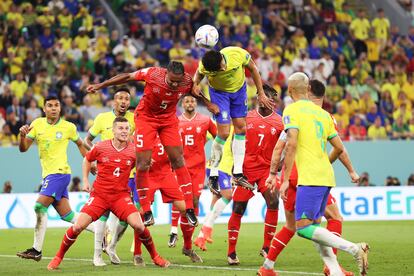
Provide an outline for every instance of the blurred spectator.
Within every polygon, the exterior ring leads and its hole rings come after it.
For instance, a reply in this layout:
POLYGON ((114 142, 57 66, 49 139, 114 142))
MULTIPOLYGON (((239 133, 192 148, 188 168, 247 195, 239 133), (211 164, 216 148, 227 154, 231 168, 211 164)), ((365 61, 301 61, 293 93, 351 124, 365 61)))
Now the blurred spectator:
POLYGON ((368 129, 368 134, 367 136, 369 140, 384 140, 388 138, 386 130, 384 126, 382 126, 382 121, 380 116, 377 116, 375 119, 374 124, 370 125, 368 129))
POLYGON ((173 42, 171 38, 171 34, 168 30, 164 30, 162 34, 162 38, 159 41, 159 48, 157 51, 157 58, 162 66, 168 64, 169 60, 169 51, 173 46, 173 42))
POLYGON ((175 41, 173 47, 169 50, 168 55, 169 53, 169 60, 173 60, 181 62, 185 61, 184 60, 186 55, 186 51, 185 48, 183 48, 180 42, 181 41, 175 41))
POLYGON ((395 121, 392 126, 392 138, 396 140, 401 139, 407 139, 409 136, 409 129, 408 125, 404 122, 404 120, 403 116, 399 116, 395 121))
POLYGON ((389 20, 385 17, 384 10, 381 8, 377 10, 377 15, 372 21, 371 25, 375 32, 375 38, 379 40, 381 44, 382 47, 384 47, 387 40, 389 36, 390 24, 389 20))
POLYGON ((16 76, 16 79, 11 82, 10 85, 10 89, 13 95, 15 95, 19 100, 22 99, 23 95, 24 95, 28 88, 28 86, 27 82, 23 79, 23 75, 22 73, 18 73, 16 76))
POLYGON ((336 76, 332 75, 329 80, 329 82, 327 86, 326 85, 326 89, 325 96, 326 94, 325 100, 327 100, 333 105, 341 101, 344 95, 344 92, 343 87, 339 86, 337 80, 336 76))
POLYGON ((390 92, 388 90, 384 90, 382 95, 380 103, 380 109, 383 114, 389 119, 393 119, 394 104, 392 100, 390 92))
POLYGON ((362 95, 360 100, 359 101, 359 107, 358 109, 360 113, 365 114, 369 111, 371 106, 375 105, 375 103, 370 96, 369 92, 368 91, 364 91, 362 95))
POLYGON ((81 182, 80 178, 76 176, 72 178, 72 183, 69 189, 70 192, 80 192, 81 190, 81 185, 80 187, 81 182))
POLYGON ((37 118, 41 117, 42 113, 40 109, 39 109, 37 105, 37 101, 35 99, 31 99, 29 103, 29 107, 26 110, 26 124, 29 124, 29 126, 31 122, 37 118))
POLYGON ((414 174, 411 174, 408 179, 407 182, 407 186, 414 186, 414 174))
POLYGON ((389 77, 384 83, 381 87, 381 90, 384 91, 389 91, 389 92, 391 95, 392 100, 395 101, 397 100, 398 94, 401 89, 401 88, 394 74, 393 74, 389 76, 389 77))
MULTIPOLYGON (((156 66, 158 65, 158 61, 151 57, 147 51, 142 51, 135 61, 135 68, 138 69, 154 66, 156 66)), ((198 67, 198 62, 197 65, 198 67)))
POLYGON ((13 193, 12 192, 12 185, 11 181, 5 181, 4 186, 3 184, 3 189, 2 193, 5 194, 13 193))
POLYGON ((63 95, 63 103, 62 114, 65 120, 66 120, 73 123, 74 124, 80 129, 80 115, 73 102, 73 96, 68 93, 63 95))
MULTIPOLYGON (((23 126, 23 122, 18 120, 17 119, 15 113, 11 111, 8 111, 7 114, 6 125, 4 126, 8 127, 12 135, 14 135, 17 142, 17 137, 19 134, 19 130, 21 126, 23 126)), ((3 132, 7 133, 6 132, 3 126, 3 132)))
POLYGON ((363 172, 360 176, 360 183, 357 185, 360 186, 366 187, 371 186, 375 186, 375 184, 371 183, 370 182, 369 174, 367 172, 363 172))
POLYGON ((349 115, 346 113, 344 108, 341 103, 338 103, 336 109, 336 113, 333 115, 337 123, 339 123, 340 122, 342 127, 346 129, 349 125, 350 121, 349 115))
POLYGON ((9 125, 7 123, 2 126, 0 134, 0 146, 3 147, 15 146, 18 145, 18 141, 17 136, 12 133, 9 125))
POLYGON ((361 115, 355 115, 353 124, 350 125, 349 130, 350 141, 357 140, 366 140, 367 134, 366 129, 362 123, 361 115))
POLYGON ((401 183, 397 177, 388 176, 386 179, 385 184, 385 186, 401 186, 401 183))
POLYGON ((353 99, 352 95, 350 93, 346 93, 344 99, 340 101, 340 103, 344 109, 344 112, 350 117, 352 117, 359 109, 359 105, 357 101, 353 99))
POLYGON ((365 41, 368 37, 369 31, 371 27, 371 25, 369 21, 365 16, 365 11, 361 9, 358 12, 358 17, 352 20, 350 27, 349 27, 352 35, 355 39, 354 46, 357 57, 359 57, 362 52, 367 52, 367 48, 365 42, 365 41))
POLYGON ((374 104, 370 106, 369 109, 368 113, 366 114, 366 118, 368 126, 374 124, 375 121, 378 117, 381 121, 381 125, 384 125, 384 119, 383 115, 378 109, 377 105, 374 104))
POLYGON ((112 52, 115 56, 120 53, 123 55, 124 60, 130 64, 134 64, 135 58, 137 55, 137 50, 133 44, 132 43, 128 36, 124 36, 121 43, 114 47, 113 51, 112 52))
POLYGON ((15 116, 13 117, 18 121, 22 122, 26 121, 24 119, 25 113, 24 109, 20 104, 20 102, 17 96, 13 96, 12 99, 11 105, 8 106, 6 110, 7 114, 11 114, 12 112, 15 116))

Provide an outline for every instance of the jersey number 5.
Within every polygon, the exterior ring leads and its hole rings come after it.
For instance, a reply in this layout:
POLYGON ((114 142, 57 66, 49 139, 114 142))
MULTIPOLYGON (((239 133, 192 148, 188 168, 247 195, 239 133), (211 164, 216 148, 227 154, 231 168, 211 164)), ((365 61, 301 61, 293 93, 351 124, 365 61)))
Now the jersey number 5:
POLYGON ((165 110, 166 108, 167 110, 167 105, 169 101, 162 101, 160 105, 160 108, 165 110))

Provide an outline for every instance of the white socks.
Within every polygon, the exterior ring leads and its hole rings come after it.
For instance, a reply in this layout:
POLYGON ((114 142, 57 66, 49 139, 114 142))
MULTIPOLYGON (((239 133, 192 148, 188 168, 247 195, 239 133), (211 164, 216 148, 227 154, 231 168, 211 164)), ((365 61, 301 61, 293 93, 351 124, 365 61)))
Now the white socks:
POLYGON ((316 242, 313 242, 321 257, 325 265, 329 268, 330 274, 330 275, 335 276, 340 276, 344 275, 337 261, 337 259, 331 247, 328 247, 320 244, 316 242))
POLYGON ((218 176, 218 167, 222 157, 224 145, 226 141, 217 136, 216 137, 213 142, 211 149, 211 161, 210 176, 218 176))
POLYGON ((113 234, 111 241, 109 245, 109 247, 114 250, 118 242, 122 237, 126 230, 128 225, 124 222, 119 221, 114 231, 112 232, 113 234))
POLYGON ((46 231, 47 227, 47 220, 48 216, 47 212, 36 212, 36 219, 37 217, 36 224, 34 234, 34 239, 33 248, 40 252, 42 249, 44 241, 46 231))
POLYGON ((207 227, 212 228, 216 219, 221 215, 223 211, 230 201, 223 197, 221 197, 221 198, 217 200, 213 207, 207 215, 205 221, 203 225, 207 227))
POLYGON ((234 138, 232 145, 232 150, 233 154, 234 162, 233 174, 242 174, 243 172, 243 165, 245 154, 245 135, 240 135, 236 134, 235 133, 234 138))
POLYGON ((95 244, 94 249, 95 247, 94 254, 94 258, 95 258, 101 255, 103 251, 103 246, 102 246, 105 233, 106 223, 107 222, 100 219, 99 218, 96 222, 95 220, 95 233, 94 231, 95 244))
POLYGON ((335 235, 328 230, 322 227, 316 227, 315 231, 313 233, 312 240, 322 245, 330 247, 339 249, 347 252, 354 256, 358 253, 358 246, 355 244, 335 235))
POLYGON ((178 227, 176 226, 172 226, 171 229, 170 233, 177 234, 178 232, 178 227))

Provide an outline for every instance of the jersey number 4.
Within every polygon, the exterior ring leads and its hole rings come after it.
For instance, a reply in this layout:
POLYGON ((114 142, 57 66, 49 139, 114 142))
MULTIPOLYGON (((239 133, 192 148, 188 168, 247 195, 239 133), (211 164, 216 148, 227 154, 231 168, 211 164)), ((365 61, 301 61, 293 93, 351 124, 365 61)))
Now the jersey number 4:
POLYGON ((119 167, 115 168, 115 170, 113 171, 113 175, 117 177, 121 176, 120 175, 120 167, 119 167))

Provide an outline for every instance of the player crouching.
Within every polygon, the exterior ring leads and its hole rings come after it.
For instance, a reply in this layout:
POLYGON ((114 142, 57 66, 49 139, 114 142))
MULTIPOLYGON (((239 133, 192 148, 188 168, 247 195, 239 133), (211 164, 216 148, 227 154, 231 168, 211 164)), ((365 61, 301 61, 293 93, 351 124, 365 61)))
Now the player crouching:
POLYGON ((89 184, 88 176, 90 172, 92 162, 97 161, 97 165, 99 173, 90 192, 90 197, 82 209, 79 217, 75 224, 67 230, 64 236, 59 250, 56 255, 47 266, 48 270, 54 270, 58 268, 65 254, 83 230, 90 224, 97 219, 108 210, 114 213, 120 220, 125 221, 139 234, 141 240, 149 250, 155 264, 162 267, 168 267, 170 263, 157 254, 152 238, 148 230, 143 224, 139 213, 131 199, 128 187, 128 180, 131 169, 134 167, 136 159, 134 145, 129 142, 129 125, 128 120, 122 117, 117 117, 113 123, 113 127, 114 139, 109 140, 97 143, 93 149, 85 156, 82 167, 84 183, 89 184))

